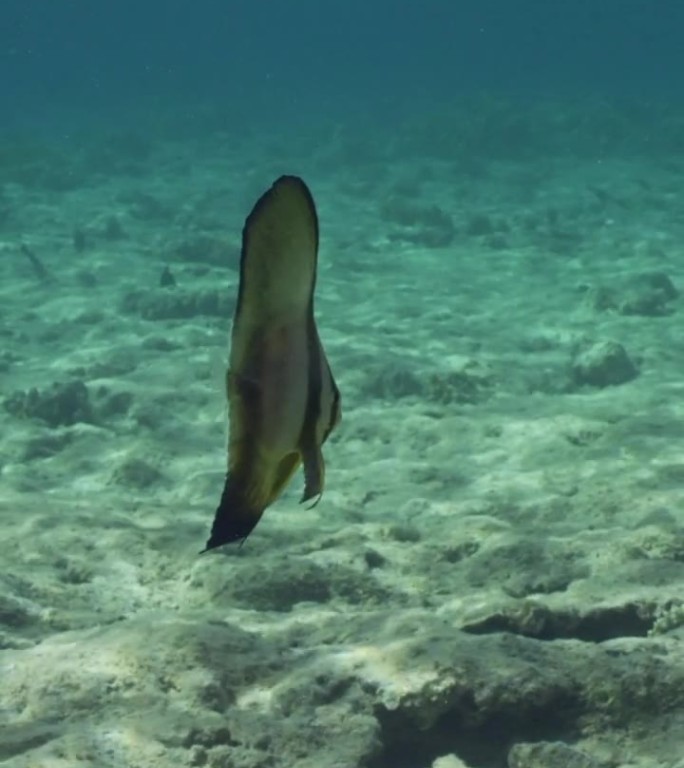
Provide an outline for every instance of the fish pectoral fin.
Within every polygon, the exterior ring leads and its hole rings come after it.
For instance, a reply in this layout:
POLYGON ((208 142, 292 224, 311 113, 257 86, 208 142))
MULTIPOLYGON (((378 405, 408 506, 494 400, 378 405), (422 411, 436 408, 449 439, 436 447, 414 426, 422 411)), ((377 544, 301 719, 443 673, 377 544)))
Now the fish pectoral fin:
POLYGON ((314 503, 309 507, 312 508, 319 502, 323 492, 324 486, 325 466, 321 448, 317 443, 302 449, 302 455, 304 470, 305 488, 299 503, 303 503, 315 498, 314 503))
POLYGON ((238 396, 248 403, 253 403, 261 394, 261 387, 257 381, 241 374, 228 370, 226 374, 226 391, 229 402, 232 397, 238 396))

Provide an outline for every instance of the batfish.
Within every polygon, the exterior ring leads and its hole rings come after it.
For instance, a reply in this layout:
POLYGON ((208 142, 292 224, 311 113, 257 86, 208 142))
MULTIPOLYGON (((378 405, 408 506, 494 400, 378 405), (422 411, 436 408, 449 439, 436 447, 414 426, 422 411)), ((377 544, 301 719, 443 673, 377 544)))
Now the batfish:
POLYGON ((228 469, 225 485, 204 552, 230 542, 243 541, 258 523, 265 509, 278 498, 299 467, 303 463, 305 486, 301 502, 321 499, 325 471, 322 447, 341 417, 340 395, 321 343, 313 314, 319 238, 318 221, 314 200, 304 181, 294 176, 281 176, 256 203, 243 227, 239 287, 233 326, 226 384, 229 412, 228 469))

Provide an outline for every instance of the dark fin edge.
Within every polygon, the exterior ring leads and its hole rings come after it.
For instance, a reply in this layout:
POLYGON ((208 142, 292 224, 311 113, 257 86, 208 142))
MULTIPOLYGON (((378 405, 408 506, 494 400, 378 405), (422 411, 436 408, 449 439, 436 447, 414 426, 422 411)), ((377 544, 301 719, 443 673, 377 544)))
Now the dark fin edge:
POLYGON ((229 543, 239 542, 241 546, 260 520, 264 510, 253 506, 249 501, 241 485, 229 474, 227 477, 221 499, 215 514, 210 536, 201 554, 229 543))

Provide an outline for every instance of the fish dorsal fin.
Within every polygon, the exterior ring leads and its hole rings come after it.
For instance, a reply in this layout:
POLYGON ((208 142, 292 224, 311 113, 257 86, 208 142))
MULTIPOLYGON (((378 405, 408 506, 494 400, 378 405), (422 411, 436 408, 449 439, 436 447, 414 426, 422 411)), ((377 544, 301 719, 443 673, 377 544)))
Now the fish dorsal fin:
POLYGON ((293 176, 283 176, 261 197, 247 219, 244 226, 240 272, 240 285, 236 313, 236 325, 241 323, 260 325, 282 316, 290 317, 308 309, 311 305, 316 276, 318 243, 318 221, 314 202, 310 192, 302 180, 293 176))

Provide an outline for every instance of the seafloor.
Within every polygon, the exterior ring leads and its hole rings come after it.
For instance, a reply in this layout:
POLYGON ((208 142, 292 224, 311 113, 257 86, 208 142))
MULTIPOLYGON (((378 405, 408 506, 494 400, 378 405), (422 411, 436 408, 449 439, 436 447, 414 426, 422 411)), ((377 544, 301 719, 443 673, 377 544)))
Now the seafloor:
POLYGON ((0 142, 0 763, 8 768, 653 768, 684 767, 684 338, 680 289, 684 288, 684 118, 623 107, 550 104, 527 109, 487 100, 393 126, 273 125, 248 134, 217 114, 179 135, 155 126, 54 138, 9 137, 0 142), (244 546, 200 556, 223 485, 226 425, 223 380, 242 222, 257 196, 282 172, 302 174, 317 197, 322 233, 317 310, 319 328, 343 397, 344 421, 327 446, 327 490, 314 509, 299 507, 300 481, 268 512, 244 546))

